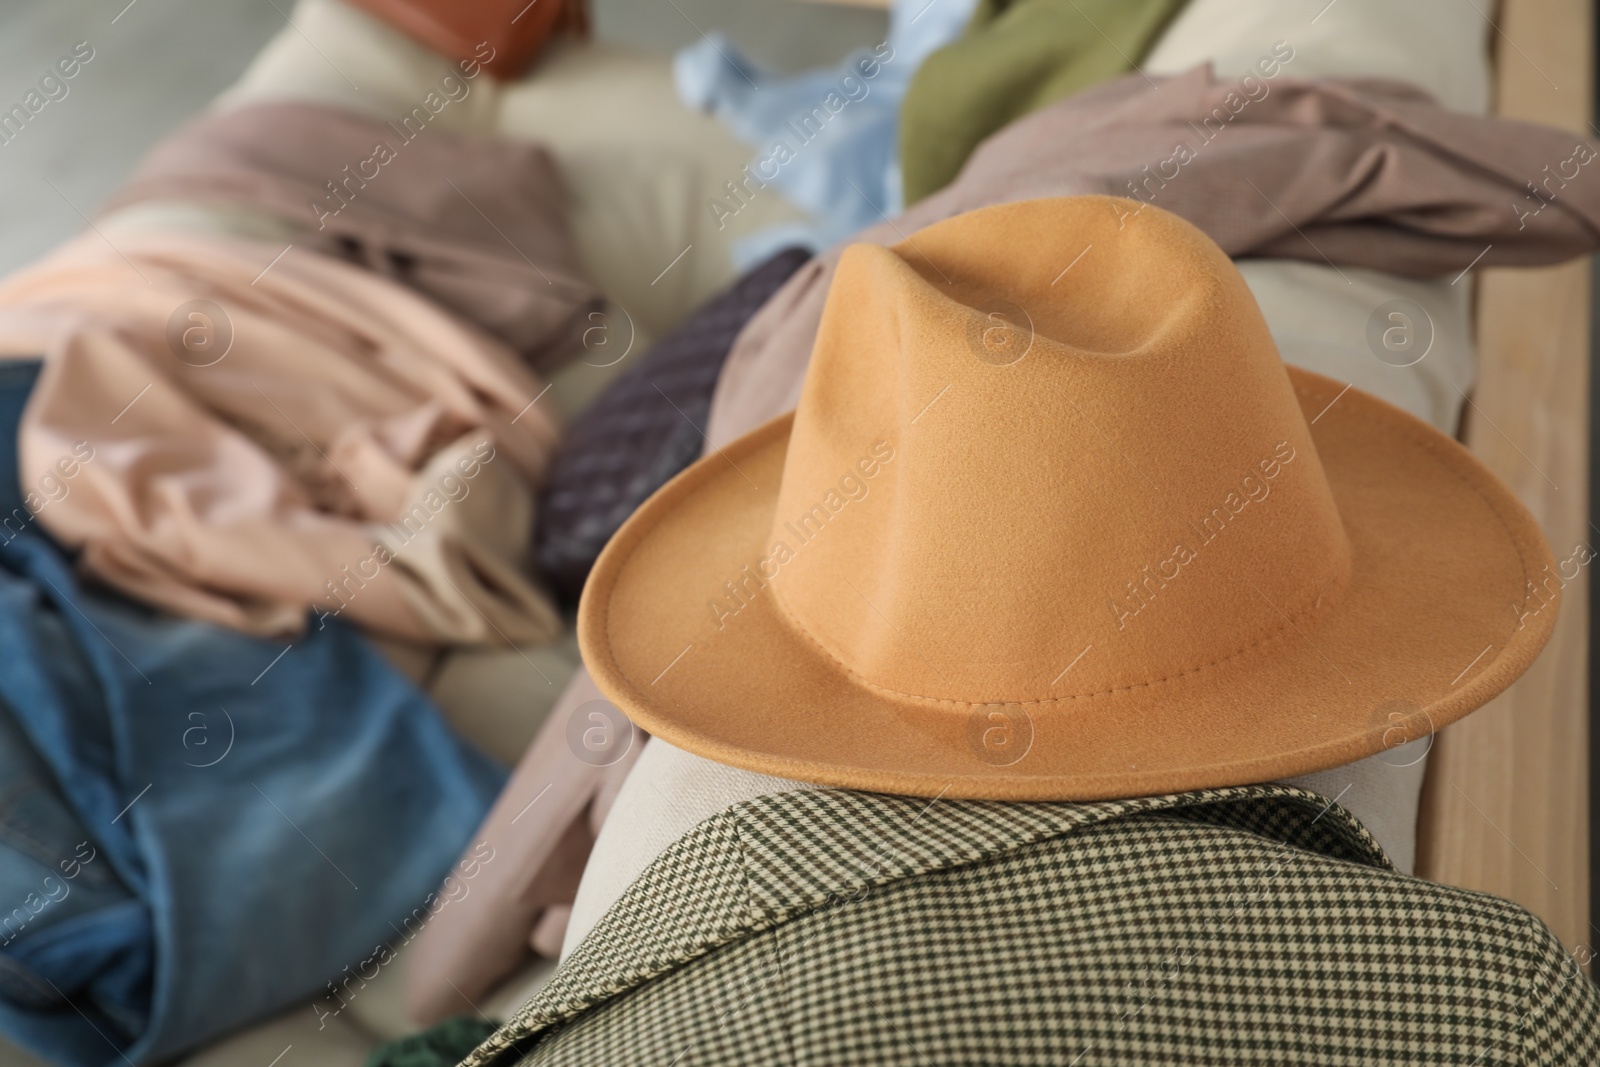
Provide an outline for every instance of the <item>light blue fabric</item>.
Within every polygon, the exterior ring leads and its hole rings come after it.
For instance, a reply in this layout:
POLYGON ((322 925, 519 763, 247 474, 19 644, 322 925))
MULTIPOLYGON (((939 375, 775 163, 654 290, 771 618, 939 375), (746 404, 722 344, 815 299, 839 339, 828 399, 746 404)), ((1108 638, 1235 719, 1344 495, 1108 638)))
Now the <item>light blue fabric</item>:
POLYGON ((758 148, 757 156, 742 174, 729 176, 717 198, 705 206, 723 225, 753 197, 781 194, 812 217, 810 223, 771 227, 736 243, 733 257, 742 271, 785 247, 799 245, 817 252, 904 209, 898 153, 899 108, 914 71, 930 53, 959 37, 971 16, 977 0, 893 0, 887 40, 876 48, 855 51, 836 66, 787 77, 766 71, 742 54, 726 36, 715 32, 675 55, 674 72, 679 96, 687 106, 719 117, 739 139, 758 148))
POLYGON ((425 905, 504 782, 504 771, 454 737, 427 700, 353 631, 334 622, 288 645, 160 614, 83 580, 23 507, 17 479, 16 428, 38 364, 0 364, 0 841, 0 1031, 15 1044, 68 1067, 155 1063, 325 991, 326 984, 397 936, 402 919, 425 905))

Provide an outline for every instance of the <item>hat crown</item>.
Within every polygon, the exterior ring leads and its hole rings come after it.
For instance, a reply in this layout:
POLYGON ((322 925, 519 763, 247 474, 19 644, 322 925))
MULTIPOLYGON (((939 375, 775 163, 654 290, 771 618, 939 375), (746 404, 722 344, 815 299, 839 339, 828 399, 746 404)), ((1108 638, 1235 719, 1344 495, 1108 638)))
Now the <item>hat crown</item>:
POLYGON ((966 703, 1047 701, 1149 685, 1200 672, 1294 628, 1336 599, 1351 571, 1351 548, 1290 381, 1253 297, 1228 257, 1192 225, 1161 210, 1112 197, 1005 204, 949 219, 890 249, 860 244, 845 251, 831 289, 789 443, 766 567, 785 617, 864 683, 898 694, 966 703))

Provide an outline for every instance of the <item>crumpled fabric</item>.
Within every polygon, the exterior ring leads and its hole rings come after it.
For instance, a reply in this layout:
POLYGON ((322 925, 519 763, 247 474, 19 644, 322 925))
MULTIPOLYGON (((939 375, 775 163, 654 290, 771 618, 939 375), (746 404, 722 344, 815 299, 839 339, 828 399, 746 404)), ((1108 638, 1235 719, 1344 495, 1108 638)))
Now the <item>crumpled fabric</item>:
POLYGON ((268 245, 214 235, 120 231, 114 247, 90 232, 0 284, 0 352, 45 354, 45 366, 22 423, 21 470, 24 485, 51 487, 38 519, 92 574, 133 596, 175 612, 257 634, 290 635, 335 616, 378 632, 425 643, 539 643, 559 634, 561 620, 548 594, 530 577, 533 500, 557 441, 556 421, 538 399, 546 387, 507 346, 393 281, 320 254, 268 245), (81 444, 94 451, 93 460, 61 466, 81 444))
MULTIPOLYGON (((139 1067, 168 1060, 233 1029, 323 996, 330 1007, 361 995, 398 935, 413 936, 429 915, 452 906, 434 892, 506 779, 502 770, 454 736, 428 701, 353 629, 335 619, 288 645, 152 610, 81 577, 26 503, 39 486, 17 480, 16 430, 39 363, 0 363, 0 886, 9 923, 0 934, 0 1031, 8 1040, 61 1067, 139 1067)), ((494 867, 493 854, 479 849, 480 873, 494 867)))
POLYGON ((744 197, 773 194, 761 191, 769 185, 813 217, 810 223, 775 226, 737 242, 732 250, 737 267, 745 270, 789 245, 819 250, 903 210, 899 139, 901 101, 919 65, 934 51, 960 35, 978 0, 894 0, 889 13, 889 31, 882 45, 853 52, 832 68, 820 68, 796 75, 780 75, 761 68, 723 34, 714 31, 675 55, 674 74, 680 98, 688 107, 717 116, 739 138, 759 150, 743 175, 728 175, 737 189, 708 207, 715 213, 737 213, 744 197))
MULTIPOLYGON (((1149 202, 1195 224, 1231 256, 1288 259, 1370 268, 1411 277, 1448 277, 1478 266, 1550 264, 1600 249, 1600 147, 1558 128, 1448 111, 1412 84, 1373 79, 1297 81, 1282 74, 1218 80, 1208 63, 1167 79, 1130 74, 1034 112, 982 142, 954 183, 911 207, 903 216, 856 234, 851 240, 891 245, 927 225, 980 207, 1041 197, 1097 195, 1128 196, 1128 213, 1149 202), (1527 187, 1537 177, 1544 192, 1527 187)), ((719 447, 796 405, 834 267, 845 246, 839 244, 800 269, 746 325, 723 367, 708 420, 708 447, 719 447)), ((1062 269, 1094 269, 1092 247, 1062 269)))
POLYGON ((566 198, 557 166, 545 149, 529 142, 417 128, 415 120, 385 123, 329 105, 297 102, 264 102, 202 114, 156 145, 102 209, 102 214, 149 202, 179 202, 250 207, 270 212, 297 226, 294 249, 319 252, 355 263, 424 295, 511 346, 532 369, 548 373, 578 355, 589 314, 604 306, 600 293, 582 276, 567 220, 566 198))

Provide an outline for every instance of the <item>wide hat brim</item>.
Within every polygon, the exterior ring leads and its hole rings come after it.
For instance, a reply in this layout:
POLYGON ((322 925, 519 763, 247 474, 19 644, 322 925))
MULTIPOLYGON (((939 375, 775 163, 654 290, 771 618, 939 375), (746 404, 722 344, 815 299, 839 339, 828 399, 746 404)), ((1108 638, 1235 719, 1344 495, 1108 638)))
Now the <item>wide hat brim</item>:
POLYGON ((773 591, 782 573, 729 616, 707 611, 707 595, 767 550, 793 417, 784 415, 697 462, 657 492, 630 518, 601 554, 583 594, 578 627, 584 660, 601 689, 644 730, 703 757, 753 771, 834 786, 913 795, 1010 800, 1107 799, 1270 781, 1338 766, 1395 748, 1454 722, 1502 692, 1531 664, 1551 633, 1557 611, 1550 588, 1554 560, 1536 523, 1504 486, 1458 443, 1380 400, 1313 373, 1287 368, 1352 547, 1352 578, 1334 606, 1224 660, 1149 684, 1049 701, 984 705, 897 695, 860 679, 792 625, 773 591))

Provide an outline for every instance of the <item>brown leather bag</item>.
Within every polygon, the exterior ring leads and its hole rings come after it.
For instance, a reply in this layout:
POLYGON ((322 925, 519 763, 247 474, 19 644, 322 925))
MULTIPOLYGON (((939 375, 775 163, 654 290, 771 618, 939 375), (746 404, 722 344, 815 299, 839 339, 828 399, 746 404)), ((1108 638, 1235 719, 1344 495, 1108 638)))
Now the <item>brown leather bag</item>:
POLYGON ((376 16, 420 43, 453 60, 476 63, 497 80, 505 81, 520 77, 552 37, 562 32, 584 37, 589 33, 585 0, 420 0, 346 0, 353 5, 376 16))

